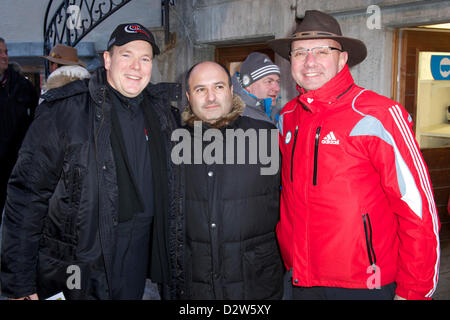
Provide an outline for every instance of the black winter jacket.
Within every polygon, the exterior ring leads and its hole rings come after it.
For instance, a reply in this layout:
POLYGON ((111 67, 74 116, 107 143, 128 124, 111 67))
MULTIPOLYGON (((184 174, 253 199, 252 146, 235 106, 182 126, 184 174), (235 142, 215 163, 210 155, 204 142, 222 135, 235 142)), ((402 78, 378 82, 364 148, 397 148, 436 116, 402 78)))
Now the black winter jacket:
POLYGON ((34 116, 34 112, 38 101, 38 97, 35 89, 30 81, 16 71, 15 72, 11 66, 5 71, 6 79, 0 83, 0 158, 3 162, 5 154, 6 146, 8 146, 14 155, 14 161, 21 143, 28 128, 34 116))
MULTIPOLYGON (((116 168, 110 141, 111 127, 111 107, 104 69, 99 68, 90 80, 75 81, 63 87, 48 91, 43 97, 45 101, 38 107, 36 117, 27 134, 19 154, 19 158, 9 182, 2 243, 1 280, 3 294, 9 297, 22 297, 37 292, 41 299, 62 291, 67 299, 109 299, 111 295, 111 273, 118 220, 118 192, 116 168), (68 278, 74 273, 73 265, 79 268, 81 284, 80 289, 75 288, 69 289, 67 285, 68 278)), ((178 169, 170 160, 170 135, 174 125, 166 92, 157 85, 149 85, 144 92, 144 114, 158 118, 160 135, 152 138, 157 142, 150 149, 155 189, 155 211, 150 275, 153 280, 163 282, 173 291, 173 282, 170 278, 169 258, 175 247, 176 232, 169 232, 168 227, 174 225, 179 200, 178 169)), ((165 294, 170 297, 170 290, 165 294)))
MULTIPOLYGON (((261 168, 268 165, 262 165, 259 158, 256 164, 249 164, 249 148, 254 147, 261 148, 260 131, 267 135, 267 145, 270 149, 271 131, 276 129, 271 123, 240 116, 244 107, 243 101, 235 95, 233 102, 233 110, 223 124, 216 124, 225 140, 223 146, 226 147, 226 129, 255 129, 257 137, 257 145, 245 146, 246 164, 237 164, 237 142, 234 149, 234 164, 199 164, 185 164, 185 227, 186 231, 184 260, 184 289, 181 293, 182 299, 230 299, 234 300, 251 299, 280 299, 283 291, 282 279, 284 271, 275 235, 275 228, 279 218, 280 174, 278 167, 275 175, 261 175, 261 168)), ((193 145, 195 140, 191 121, 196 119, 190 111, 185 111, 183 115, 191 132, 193 145)), ((203 123, 203 134, 210 127, 203 123)), ((211 142, 203 142, 203 151, 211 142)), ((279 156, 277 145, 275 150, 270 150, 279 156)), ((226 153, 224 149, 223 155, 225 163, 226 153)))
MULTIPOLYGON (((27 130, 34 116, 34 112, 38 102, 38 96, 36 91, 31 82, 24 77, 9 66, 5 72, 5 76, 0 83, 0 179, 0 213, 2 212, 6 196, 6 187, 8 180, 17 158, 18 151, 27 130)), ((1 222, 1 214, 0 216, 0 224, 1 222)))

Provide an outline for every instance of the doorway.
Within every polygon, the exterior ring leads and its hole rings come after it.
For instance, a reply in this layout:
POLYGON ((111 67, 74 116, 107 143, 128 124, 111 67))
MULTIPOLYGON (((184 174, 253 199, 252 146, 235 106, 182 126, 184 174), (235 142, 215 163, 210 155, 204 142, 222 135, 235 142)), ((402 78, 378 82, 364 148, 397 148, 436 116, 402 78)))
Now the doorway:
POLYGON ((440 235, 442 248, 450 247, 450 216, 447 209, 450 192, 450 123, 447 119, 447 111, 450 104, 450 29, 422 27, 397 29, 394 34, 394 54, 392 86, 394 100, 400 102, 412 116, 414 125, 413 130, 428 168, 433 189, 435 200, 441 223, 441 230, 440 235), (441 76, 436 74, 436 61, 432 61, 432 57, 439 62, 437 66, 442 72, 441 76))
POLYGON ((275 55, 273 50, 269 48, 266 44, 262 43, 254 43, 250 44, 235 46, 217 47, 215 51, 215 61, 225 66, 230 72, 232 77, 236 72, 239 72, 241 63, 245 60, 248 55, 253 52, 260 52, 265 54, 269 56, 272 61, 275 61, 275 55))

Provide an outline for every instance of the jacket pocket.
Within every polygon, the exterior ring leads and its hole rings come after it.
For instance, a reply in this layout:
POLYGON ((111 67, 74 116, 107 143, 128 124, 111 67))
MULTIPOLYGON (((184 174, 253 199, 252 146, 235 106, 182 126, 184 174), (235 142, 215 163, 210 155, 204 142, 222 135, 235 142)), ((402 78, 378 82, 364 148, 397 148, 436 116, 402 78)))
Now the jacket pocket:
POLYGON ((318 153, 320 138, 321 127, 318 127, 316 130, 315 136, 314 153, 314 158, 313 177, 313 185, 316 186, 317 184, 317 180, 318 162, 318 153))
POLYGON ((376 263, 376 257, 375 252, 373 247, 372 236, 372 228, 369 216, 369 214, 367 213, 363 215, 363 221, 367 251, 369 262, 370 264, 373 268, 373 272, 375 272, 376 268, 375 269, 376 263))
POLYGON ((39 253, 52 258, 52 259, 64 262, 73 261, 76 256, 76 245, 72 243, 64 241, 60 239, 53 238, 47 235, 43 234, 40 240, 39 245, 39 253))
POLYGON ((78 166, 74 166, 70 172, 70 186, 69 190, 70 194, 70 201, 69 210, 70 214, 65 215, 65 221, 64 232, 66 235, 75 237, 76 233, 75 229, 76 221, 77 216, 81 198, 82 180, 82 169, 78 166))
POLYGON ((76 165, 73 169, 72 174, 72 190, 71 203, 71 207, 76 211, 78 208, 81 195, 81 168, 77 166, 76 165))
POLYGON ((244 294, 244 299, 281 299, 283 288, 283 265, 275 237, 275 232, 271 233, 248 240, 250 243, 246 247, 243 257, 244 294))
POLYGON ((297 139, 298 131, 298 127, 297 125, 295 131, 294 135, 294 139, 293 146, 291 154, 291 182, 293 182, 294 163, 294 156, 297 139))
POLYGON ((67 285, 66 283, 68 274, 66 273, 67 269, 70 264, 69 260, 65 261, 63 256, 56 258, 53 253, 39 251, 38 256, 36 284, 37 286, 36 291, 41 299, 45 299, 62 291, 67 298, 67 285))
POLYGON ((78 210, 81 194, 83 174, 83 169, 79 157, 82 151, 82 145, 78 144, 74 145, 70 145, 65 152, 64 158, 64 162, 62 166, 62 176, 61 178, 64 185, 65 192, 67 204, 70 214, 76 213, 78 210))

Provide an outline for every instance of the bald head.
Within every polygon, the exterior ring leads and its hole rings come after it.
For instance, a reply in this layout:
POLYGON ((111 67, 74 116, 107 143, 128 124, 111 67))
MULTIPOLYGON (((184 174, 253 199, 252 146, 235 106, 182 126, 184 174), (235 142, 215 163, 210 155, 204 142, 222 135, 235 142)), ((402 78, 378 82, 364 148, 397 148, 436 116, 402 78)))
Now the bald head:
POLYGON ((193 65, 187 72, 186 75, 185 80, 185 84, 186 92, 189 92, 189 80, 194 69, 205 64, 205 65, 209 66, 208 65, 212 66, 215 65, 220 67, 228 76, 228 83, 230 87, 232 82, 231 77, 228 70, 221 64, 211 61, 204 61, 193 65))

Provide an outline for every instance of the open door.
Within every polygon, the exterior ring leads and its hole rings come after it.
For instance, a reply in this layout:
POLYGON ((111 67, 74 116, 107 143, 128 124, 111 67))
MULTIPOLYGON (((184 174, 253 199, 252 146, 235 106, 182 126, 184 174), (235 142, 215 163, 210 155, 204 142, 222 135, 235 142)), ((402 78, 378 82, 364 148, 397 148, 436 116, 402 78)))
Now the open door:
POLYGON ((415 135, 429 170, 433 190, 441 224, 441 248, 450 245, 450 216, 448 212, 448 205, 450 190, 450 121, 447 117, 448 108, 450 104, 450 29, 411 28, 396 30, 394 48, 393 80, 392 84, 394 100, 399 101, 413 117, 415 135))

